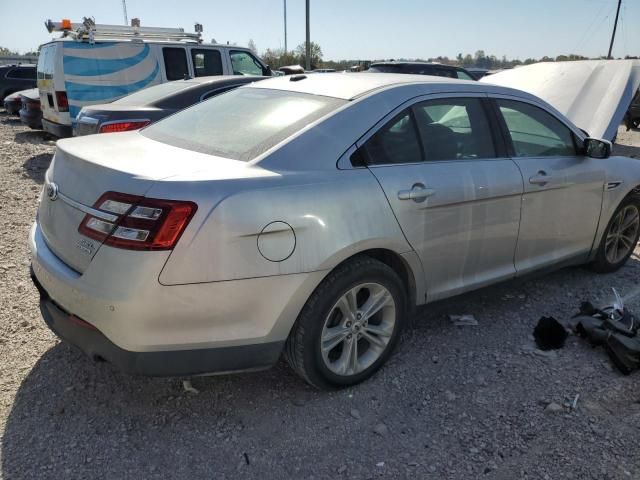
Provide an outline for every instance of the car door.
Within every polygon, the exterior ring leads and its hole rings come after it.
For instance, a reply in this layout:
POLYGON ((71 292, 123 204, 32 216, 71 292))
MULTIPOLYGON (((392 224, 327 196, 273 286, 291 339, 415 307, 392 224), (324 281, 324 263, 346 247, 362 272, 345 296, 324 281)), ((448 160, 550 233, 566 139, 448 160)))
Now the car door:
POLYGON ((521 223, 515 259, 516 268, 519 274, 565 260, 573 259, 586 261, 592 247, 600 215, 604 189, 605 173, 603 160, 587 157, 580 153, 577 136, 568 125, 540 106, 514 98, 502 97, 495 99, 499 119, 503 125, 513 160, 518 165, 524 180, 521 223))
POLYGON ((500 146, 492 133, 483 97, 457 95, 418 101, 396 113, 358 146, 364 160, 381 185, 407 239, 421 259, 425 271, 429 300, 435 300, 515 275, 514 256, 520 217, 520 198, 522 191, 522 177, 513 161, 500 155, 500 146))

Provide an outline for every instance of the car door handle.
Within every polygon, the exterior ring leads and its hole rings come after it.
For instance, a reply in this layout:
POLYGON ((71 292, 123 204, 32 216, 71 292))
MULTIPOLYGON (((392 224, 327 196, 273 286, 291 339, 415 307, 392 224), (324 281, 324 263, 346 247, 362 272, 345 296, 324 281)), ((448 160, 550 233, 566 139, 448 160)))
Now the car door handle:
POLYGON ((543 171, 539 171, 538 174, 529 178, 529 183, 536 185, 544 186, 545 185, 550 182, 553 178, 552 176, 548 175, 543 171))
POLYGON ((411 189, 405 190, 400 190, 398 193, 398 200, 408 200, 421 201, 435 194, 435 190, 426 188, 423 184, 415 184, 411 189))

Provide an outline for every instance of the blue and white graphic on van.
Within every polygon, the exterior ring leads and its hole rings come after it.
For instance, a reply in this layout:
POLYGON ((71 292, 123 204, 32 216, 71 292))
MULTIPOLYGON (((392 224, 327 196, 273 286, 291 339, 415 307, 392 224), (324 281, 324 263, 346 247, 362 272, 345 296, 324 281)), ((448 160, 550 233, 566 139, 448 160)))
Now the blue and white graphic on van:
POLYGON ((73 122, 81 108, 92 103, 108 103, 128 94, 160 82, 158 58, 150 54, 150 48, 148 44, 139 44, 116 42, 107 43, 85 44, 65 43, 63 49, 63 66, 65 74, 65 88, 68 100, 70 116, 73 122))

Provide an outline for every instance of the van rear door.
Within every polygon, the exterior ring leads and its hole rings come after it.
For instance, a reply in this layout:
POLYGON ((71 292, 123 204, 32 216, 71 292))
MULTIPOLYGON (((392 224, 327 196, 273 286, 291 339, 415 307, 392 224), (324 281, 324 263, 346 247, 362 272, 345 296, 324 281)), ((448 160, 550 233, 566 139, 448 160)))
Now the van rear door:
POLYGON ((60 54, 62 46, 58 41, 44 45, 41 49, 39 56, 37 67, 37 84, 40 94, 41 107, 44 119, 59 124, 69 124, 70 122, 62 69, 62 63, 60 54), (61 94, 56 94, 57 90, 61 94))

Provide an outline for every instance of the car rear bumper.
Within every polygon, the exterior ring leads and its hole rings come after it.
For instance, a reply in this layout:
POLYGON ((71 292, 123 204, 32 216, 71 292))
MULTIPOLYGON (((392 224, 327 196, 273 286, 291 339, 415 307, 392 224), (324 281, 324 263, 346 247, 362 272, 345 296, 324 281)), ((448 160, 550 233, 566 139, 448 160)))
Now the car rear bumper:
POLYGON ((45 322, 54 333, 63 340, 75 346, 92 359, 107 362, 126 373, 153 376, 176 376, 235 372, 268 368, 277 362, 285 342, 279 342, 218 348, 209 348, 171 351, 139 352, 128 351, 117 346, 92 325, 65 311, 52 300, 34 275, 31 276, 40 293, 40 309, 45 322))
POLYGON ((42 117, 42 129, 47 132, 57 137, 61 138, 72 137, 72 129, 71 125, 65 125, 56 123, 48 120, 42 117))
POLYGON ((72 270, 50 250, 37 223, 32 228, 30 237, 33 277, 42 297, 41 306, 42 313, 50 328, 62 338, 76 345, 93 358, 103 358, 125 371, 150 375, 177 375, 215 373, 265 368, 276 362, 292 326, 307 298, 323 276, 323 272, 217 282, 168 286, 158 283, 158 276, 167 256, 166 252, 133 252, 102 246, 82 275, 72 270))

